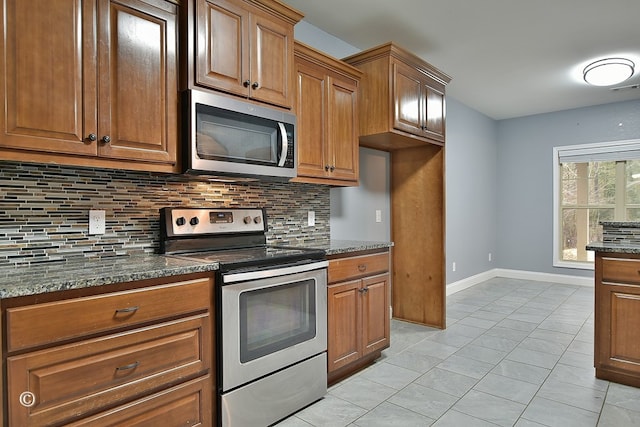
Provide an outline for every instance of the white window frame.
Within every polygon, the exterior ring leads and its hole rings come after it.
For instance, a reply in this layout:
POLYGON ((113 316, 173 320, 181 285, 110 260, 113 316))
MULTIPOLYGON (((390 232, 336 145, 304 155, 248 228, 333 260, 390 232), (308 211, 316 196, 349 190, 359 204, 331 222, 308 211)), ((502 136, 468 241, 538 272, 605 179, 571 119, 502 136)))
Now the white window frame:
POLYGON ((576 145, 553 147, 553 252, 553 267, 592 270, 594 269, 593 263, 588 262, 566 261, 561 259, 560 254, 561 243, 560 240, 560 226, 561 222, 560 201, 560 159, 563 158, 573 162, 585 162, 601 160, 608 161, 640 159, 640 139, 631 140, 611 141, 576 145))

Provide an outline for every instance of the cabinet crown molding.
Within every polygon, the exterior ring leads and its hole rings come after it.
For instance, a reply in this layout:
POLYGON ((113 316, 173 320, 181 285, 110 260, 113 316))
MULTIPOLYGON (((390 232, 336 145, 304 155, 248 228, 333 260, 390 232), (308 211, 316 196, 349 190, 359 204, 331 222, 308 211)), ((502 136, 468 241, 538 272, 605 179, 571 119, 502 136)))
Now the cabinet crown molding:
POLYGON ((437 68, 421 58, 405 49, 399 46, 395 42, 391 41, 386 43, 369 49, 360 53, 352 55, 342 59, 344 61, 352 65, 356 66, 360 63, 370 61, 374 59, 388 57, 395 58, 412 66, 418 69, 429 76, 445 85, 451 81, 451 77, 437 68))
POLYGON ((244 0, 245 2, 271 14, 285 20, 294 25, 304 18, 304 14, 297 10, 285 4, 278 0, 244 0))
POLYGON ((321 66, 327 63, 331 63, 334 68, 333 70, 350 78, 359 80, 364 73, 360 70, 340 59, 331 56, 308 45, 297 40, 294 40, 294 54, 296 57, 301 58, 321 66))

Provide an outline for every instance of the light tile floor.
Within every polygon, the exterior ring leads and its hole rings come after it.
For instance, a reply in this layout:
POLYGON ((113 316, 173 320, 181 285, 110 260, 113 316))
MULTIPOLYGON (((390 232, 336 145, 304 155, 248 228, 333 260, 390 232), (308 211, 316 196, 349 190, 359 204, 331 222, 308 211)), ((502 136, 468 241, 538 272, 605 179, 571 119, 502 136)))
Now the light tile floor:
POLYGON ((393 320, 391 346, 375 364, 330 388, 325 398, 279 423, 278 427, 340 426, 383 427, 435 426, 440 427, 510 426, 525 427, 539 426, 584 427, 590 426, 613 427, 640 426, 640 389, 596 379, 593 366, 593 288, 513 279, 495 278, 449 296, 447 300, 447 330, 440 330, 393 320))

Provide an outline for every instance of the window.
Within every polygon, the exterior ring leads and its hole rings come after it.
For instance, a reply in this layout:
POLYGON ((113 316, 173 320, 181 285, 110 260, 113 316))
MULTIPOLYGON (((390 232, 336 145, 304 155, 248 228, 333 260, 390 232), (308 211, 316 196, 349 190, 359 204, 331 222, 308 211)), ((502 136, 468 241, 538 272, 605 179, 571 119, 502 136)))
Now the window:
POLYGON ((602 230, 601 221, 640 221, 640 140, 634 140, 554 148, 554 267, 593 268, 593 253, 584 249, 589 243, 602 241, 602 230))

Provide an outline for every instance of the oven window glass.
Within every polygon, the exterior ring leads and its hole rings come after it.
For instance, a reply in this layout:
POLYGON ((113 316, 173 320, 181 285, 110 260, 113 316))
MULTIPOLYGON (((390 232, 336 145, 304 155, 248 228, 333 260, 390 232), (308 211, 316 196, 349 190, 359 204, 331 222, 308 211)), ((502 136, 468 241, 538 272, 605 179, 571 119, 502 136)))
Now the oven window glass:
POLYGON ((277 156, 279 143, 279 139, 277 122, 265 119, 200 104, 196 104, 196 149, 198 156, 203 159, 268 165, 275 166, 278 161, 277 156))
POLYGON ((316 334, 315 290, 316 284, 314 279, 308 279, 302 281, 261 289, 244 292, 240 294, 240 362, 245 363, 305 341, 314 338, 316 334))

